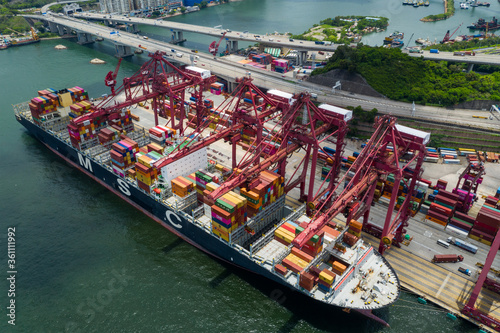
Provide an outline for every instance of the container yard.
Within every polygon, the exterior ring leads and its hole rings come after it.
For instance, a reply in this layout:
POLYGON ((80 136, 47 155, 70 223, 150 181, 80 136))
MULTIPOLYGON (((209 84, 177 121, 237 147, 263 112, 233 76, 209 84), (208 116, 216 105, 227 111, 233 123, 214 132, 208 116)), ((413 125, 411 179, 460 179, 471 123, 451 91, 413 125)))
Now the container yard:
POLYGON ((407 261, 435 276, 449 271, 439 265, 452 265, 454 259, 471 272, 479 256, 484 265, 481 274, 463 275, 455 266, 446 281, 471 286, 469 293, 456 292, 441 283, 436 293, 424 292, 426 298, 475 323, 498 330, 499 310, 485 311, 485 299, 496 299, 494 293, 499 278, 488 273, 491 267, 499 267, 495 257, 500 238, 497 234, 500 219, 499 190, 493 195, 481 199, 477 188, 484 182, 486 163, 494 163, 495 157, 480 152, 426 147, 430 134, 399 125, 394 117, 383 116, 377 119, 373 136, 359 148, 347 145, 347 126, 353 112, 330 105, 315 105, 307 93, 291 94, 274 90, 263 92, 248 78, 239 78, 239 86, 226 98, 221 95, 225 85, 208 71, 191 66, 178 68, 167 62, 161 53, 156 53, 139 71, 109 96, 100 100, 91 100, 83 87, 43 89, 29 102, 15 106, 17 120, 55 153, 187 242, 216 257, 249 270, 334 307, 356 311, 383 323, 370 310, 386 307, 398 299, 401 285, 419 293, 436 288, 419 282, 423 275, 409 273, 407 261), (421 176, 427 166, 431 168, 460 168, 461 172, 453 178, 421 176), (450 245, 445 249, 437 243, 438 239, 450 245), (434 249, 431 254, 419 252, 428 247, 434 249), (467 158, 466 168, 459 166, 467 158))

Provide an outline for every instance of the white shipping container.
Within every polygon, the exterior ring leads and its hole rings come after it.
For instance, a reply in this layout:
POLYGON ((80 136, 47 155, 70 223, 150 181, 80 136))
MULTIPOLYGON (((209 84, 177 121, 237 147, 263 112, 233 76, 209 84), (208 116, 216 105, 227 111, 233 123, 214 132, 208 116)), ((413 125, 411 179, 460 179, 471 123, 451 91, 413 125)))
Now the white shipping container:
POLYGON ((322 111, 331 116, 335 117, 339 119, 342 119, 347 122, 352 119, 353 112, 352 111, 327 104, 322 104, 318 106, 318 109, 322 111))
POLYGON ((192 66, 188 66, 185 68, 188 73, 196 74, 200 75, 202 79, 206 79, 210 78, 211 74, 210 70, 204 69, 198 67, 192 66))

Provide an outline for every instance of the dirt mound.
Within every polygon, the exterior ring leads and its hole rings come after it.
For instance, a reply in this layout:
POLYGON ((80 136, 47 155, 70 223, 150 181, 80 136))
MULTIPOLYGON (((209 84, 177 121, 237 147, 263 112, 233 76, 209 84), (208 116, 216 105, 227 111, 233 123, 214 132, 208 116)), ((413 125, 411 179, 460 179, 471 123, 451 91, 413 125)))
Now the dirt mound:
POLYGON ((342 91, 347 91, 359 94, 376 97, 385 97, 373 89, 366 81, 362 76, 356 73, 352 73, 344 69, 336 69, 324 74, 312 76, 308 79, 309 82, 325 86, 332 87, 334 86, 336 82, 340 80, 341 84, 342 91))

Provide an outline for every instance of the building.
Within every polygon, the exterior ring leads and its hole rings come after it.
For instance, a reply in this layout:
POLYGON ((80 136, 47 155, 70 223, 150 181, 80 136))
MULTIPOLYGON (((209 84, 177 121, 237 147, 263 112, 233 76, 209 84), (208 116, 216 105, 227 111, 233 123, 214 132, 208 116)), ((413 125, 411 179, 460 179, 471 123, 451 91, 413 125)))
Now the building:
POLYGON ((184 3, 180 0, 99 0, 101 12, 108 13, 120 14, 124 14, 132 12, 152 12, 156 10, 163 11, 181 7, 184 3))
POLYGON ((69 15, 78 12, 82 12, 82 10, 79 4, 77 3, 71 3, 69 4, 68 4, 63 7, 63 11, 65 15, 69 15))

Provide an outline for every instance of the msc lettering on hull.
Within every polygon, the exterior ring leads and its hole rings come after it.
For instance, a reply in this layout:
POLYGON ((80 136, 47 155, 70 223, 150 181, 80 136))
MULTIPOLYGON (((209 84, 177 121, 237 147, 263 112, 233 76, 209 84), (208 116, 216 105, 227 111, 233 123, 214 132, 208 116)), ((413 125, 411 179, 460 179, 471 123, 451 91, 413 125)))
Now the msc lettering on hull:
POLYGON ((122 193, 128 196, 132 195, 129 189, 129 185, 123 179, 119 178, 117 178, 117 181, 118 187, 122 193))
POLYGON ((79 163, 88 170, 93 173, 93 169, 92 167, 91 160, 88 158, 83 156, 79 153, 78 152, 79 163))

